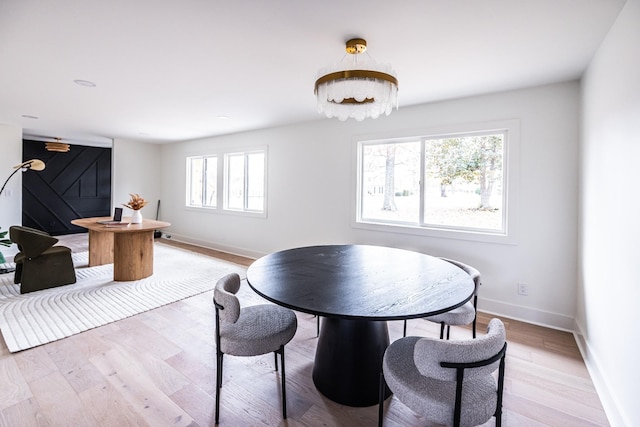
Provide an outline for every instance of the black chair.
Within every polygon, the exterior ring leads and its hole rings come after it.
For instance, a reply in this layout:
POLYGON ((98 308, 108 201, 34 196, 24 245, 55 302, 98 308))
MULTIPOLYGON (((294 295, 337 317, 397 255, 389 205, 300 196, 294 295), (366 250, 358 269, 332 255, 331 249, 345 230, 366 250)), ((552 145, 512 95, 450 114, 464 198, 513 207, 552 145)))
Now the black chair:
POLYGON ((507 345, 504 324, 498 319, 492 319, 489 324, 486 335, 478 339, 451 341, 431 338, 411 337, 402 338, 392 343, 386 350, 383 361, 383 368, 380 378, 379 426, 382 426, 385 383, 393 393, 395 397, 416 413, 435 423, 456 426, 475 426, 485 423, 494 415, 497 427, 501 426, 505 362, 507 345), (493 374, 498 369, 497 381, 493 374))
POLYGON ((262 304, 241 308, 239 300, 236 295, 240 288, 241 282, 239 275, 234 272, 219 279, 214 290, 214 302, 216 317, 216 355, 217 363, 215 423, 219 422, 220 390, 222 386, 223 362, 223 356, 227 354, 237 356, 255 356, 273 352, 275 359, 275 369, 278 370, 278 359, 276 355, 280 354, 282 367, 281 378, 283 419, 287 419, 286 408, 285 364, 284 346, 293 338, 297 329, 297 318, 292 310, 272 304, 262 304))
POLYGON ((59 241, 44 231, 22 226, 11 226, 9 232, 11 241, 16 243, 20 252, 14 256, 16 267, 14 279, 14 283, 20 284, 20 294, 76 283, 76 276, 71 254, 71 249, 64 246, 53 246, 59 241))

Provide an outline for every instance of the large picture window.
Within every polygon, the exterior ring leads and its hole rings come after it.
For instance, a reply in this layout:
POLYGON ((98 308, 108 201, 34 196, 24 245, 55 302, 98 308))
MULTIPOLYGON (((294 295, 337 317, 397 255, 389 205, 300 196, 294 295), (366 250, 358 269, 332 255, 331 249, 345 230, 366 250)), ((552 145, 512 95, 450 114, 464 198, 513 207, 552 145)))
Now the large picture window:
POLYGON ((251 151, 229 152, 223 152, 213 155, 187 157, 186 161, 187 171, 186 206, 197 208, 207 208, 211 210, 217 210, 221 207, 223 211, 243 212, 264 214, 266 202, 266 149, 256 149, 251 151))
POLYGON ((508 175, 510 137, 513 133, 509 127, 504 128, 450 133, 427 134, 417 137, 361 141, 357 142, 357 180, 356 223, 385 225, 418 229, 474 233, 503 236, 508 236, 508 175))

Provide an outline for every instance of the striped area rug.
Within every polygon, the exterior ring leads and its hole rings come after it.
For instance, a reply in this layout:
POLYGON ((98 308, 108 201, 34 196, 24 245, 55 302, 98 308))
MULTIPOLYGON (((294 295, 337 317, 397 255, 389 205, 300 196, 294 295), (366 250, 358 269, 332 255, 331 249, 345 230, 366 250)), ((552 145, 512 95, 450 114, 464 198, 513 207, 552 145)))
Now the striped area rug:
POLYGON ((141 280, 126 282, 113 282, 113 264, 87 268, 87 253, 73 254, 76 269, 77 283, 22 295, 18 285, 13 284, 13 273, 0 275, 0 329, 10 352, 16 352, 57 340, 195 295, 212 290, 218 278, 230 272, 236 272, 244 276, 245 267, 235 264, 166 245, 155 243, 154 248, 154 275, 141 280))

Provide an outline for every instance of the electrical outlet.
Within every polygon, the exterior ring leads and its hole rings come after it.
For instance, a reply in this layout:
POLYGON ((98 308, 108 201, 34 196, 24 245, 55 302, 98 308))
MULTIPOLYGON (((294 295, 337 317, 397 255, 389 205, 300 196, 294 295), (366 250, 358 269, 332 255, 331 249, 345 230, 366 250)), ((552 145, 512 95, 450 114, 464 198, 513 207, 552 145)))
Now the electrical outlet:
POLYGON ((524 296, 528 296, 528 285, 524 283, 518 283, 517 286, 517 291, 518 295, 524 296))

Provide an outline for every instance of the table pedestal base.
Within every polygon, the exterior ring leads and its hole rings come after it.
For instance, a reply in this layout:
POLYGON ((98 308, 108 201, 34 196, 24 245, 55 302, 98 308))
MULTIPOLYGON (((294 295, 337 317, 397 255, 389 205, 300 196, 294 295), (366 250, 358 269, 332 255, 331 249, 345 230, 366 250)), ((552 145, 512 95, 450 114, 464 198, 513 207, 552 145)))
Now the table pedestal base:
POLYGON ((119 233, 114 235, 114 281, 130 281, 139 280, 151 276, 153 272, 153 230, 132 233, 119 233))
MULTIPOLYGON (((348 320, 331 318, 323 318, 322 325, 317 347, 313 372, 313 379, 317 389, 324 395, 335 402, 350 406, 358 407, 371 406, 377 404, 379 399, 379 381, 384 353, 389 344, 389 339, 387 323, 382 321, 348 320)), ((390 391, 386 389, 385 398, 390 395, 390 391)))

